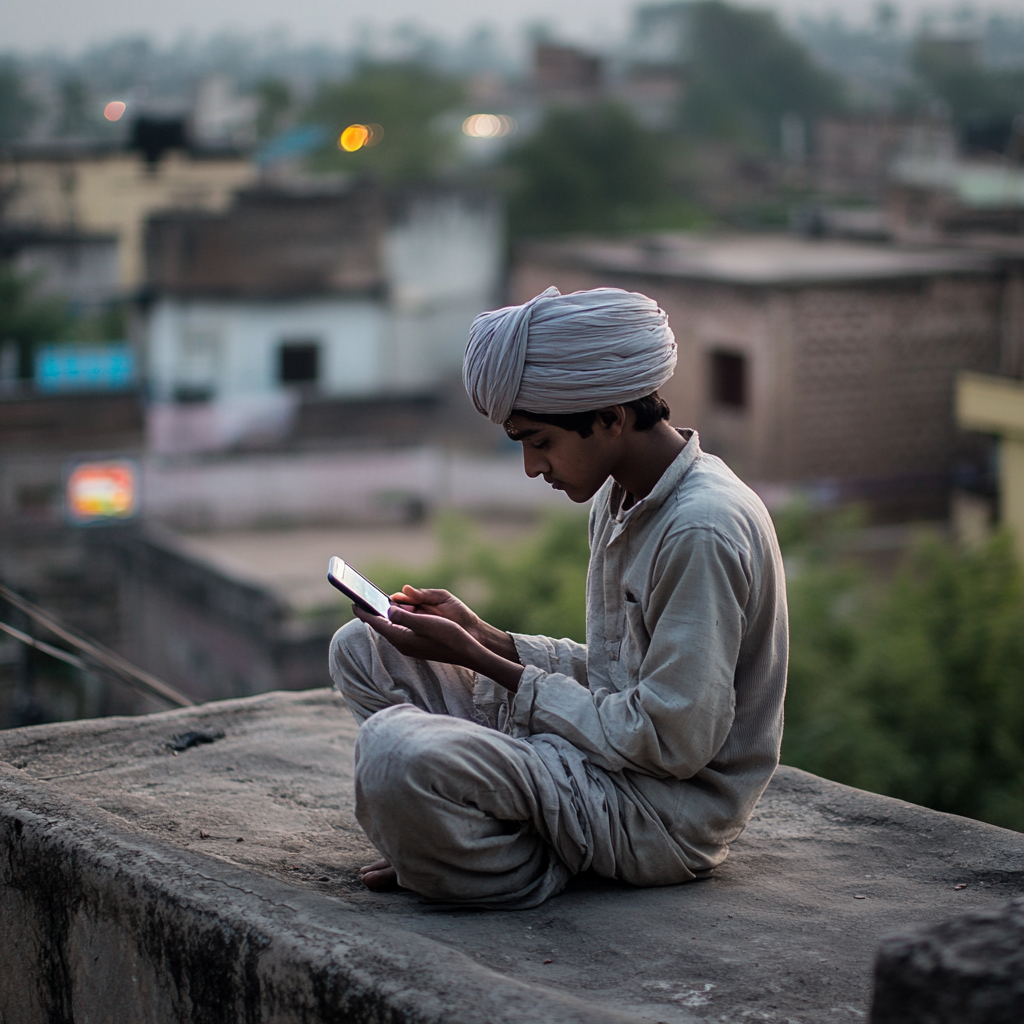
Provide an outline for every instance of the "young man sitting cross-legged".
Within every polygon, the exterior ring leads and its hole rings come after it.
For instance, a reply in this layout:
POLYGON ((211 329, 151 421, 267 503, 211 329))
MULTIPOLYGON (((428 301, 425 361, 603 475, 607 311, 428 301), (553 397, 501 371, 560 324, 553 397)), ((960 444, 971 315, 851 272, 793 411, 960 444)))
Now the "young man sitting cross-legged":
POLYGON ((644 886, 684 882, 707 873, 725 858, 778 764, 788 645, 784 577, 774 530, 763 504, 719 459, 701 451, 696 433, 670 428, 667 408, 657 394, 675 367, 675 343, 664 312, 644 296, 611 288, 561 295, 553 288, 525 304, 480 315, 473 324, 463 375, 475 405, 523 446, 524 468, 579 503, 591 500, 586 643, 506 633, 486 623, 449 592, 405 587, 388 619, 363 614, 337 632, 331 646, 331 675, 361 725, 356 747, 356 815, 383 859, 360 872, 365 885, 378 890, 397 883, 431 899, 493 907, 534 907, 582 870, 644 886))

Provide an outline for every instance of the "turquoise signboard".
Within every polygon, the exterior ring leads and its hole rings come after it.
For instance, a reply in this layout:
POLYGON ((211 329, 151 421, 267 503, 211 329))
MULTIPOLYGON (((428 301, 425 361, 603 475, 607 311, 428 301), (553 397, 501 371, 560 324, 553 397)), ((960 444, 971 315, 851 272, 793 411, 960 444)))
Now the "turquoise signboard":
POLYGON ((44 345, 37 349, 35 361, 35 386, 42 392, 61 392, 89 390, 117 391, 131 389, 137 380, 134 352, 129 344, 118 342, 99 344, 58 344, 44 345))

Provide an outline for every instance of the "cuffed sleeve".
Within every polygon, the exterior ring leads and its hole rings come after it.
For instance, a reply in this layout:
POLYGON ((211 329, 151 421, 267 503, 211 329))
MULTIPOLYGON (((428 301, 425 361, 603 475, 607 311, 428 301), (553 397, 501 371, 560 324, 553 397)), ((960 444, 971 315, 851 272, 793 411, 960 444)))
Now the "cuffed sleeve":
POLYGON ((511 636, 521 663, 527 666, 534 666, 546 672, 566 675, 582 686, 587 686, 587 646, 568 639, 554 639, 545 636, 525 635, 512 633, 511 636))

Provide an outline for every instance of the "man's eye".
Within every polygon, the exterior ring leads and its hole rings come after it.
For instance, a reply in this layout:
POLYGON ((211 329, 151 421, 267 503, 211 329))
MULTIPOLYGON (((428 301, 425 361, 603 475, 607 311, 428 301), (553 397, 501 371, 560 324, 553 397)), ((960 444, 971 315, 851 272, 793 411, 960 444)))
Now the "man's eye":
POLYGON ((538 450, 546 448, 548 444, 547 440, 542 440, 544 441, 531 442, 531 447, 538 450))

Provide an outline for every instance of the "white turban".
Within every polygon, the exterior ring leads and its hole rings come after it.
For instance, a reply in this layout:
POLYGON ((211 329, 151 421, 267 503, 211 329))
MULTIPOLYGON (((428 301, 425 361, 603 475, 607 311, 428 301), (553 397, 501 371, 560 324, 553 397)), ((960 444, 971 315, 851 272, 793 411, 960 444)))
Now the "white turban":
POLYGON ((672 376, 676 362, 676 343, 665 312, 649 297, 615 288, 600 288, 563 295, 553 286, 524 304, 482 313, 473 322, 464 361, 463 382, 478 411, 502 425, 514 409, 540 413, 574 413, 627 403, 655 392, 672 376))

